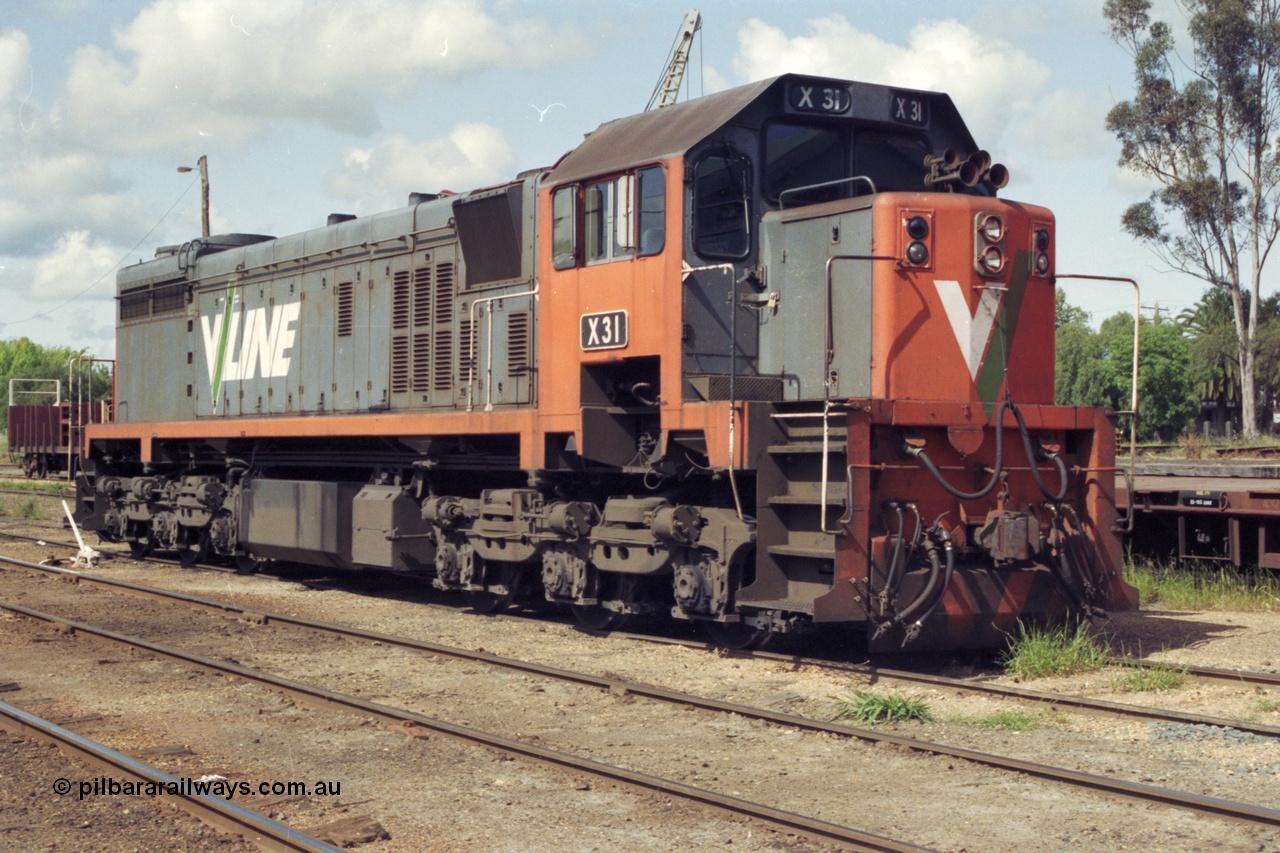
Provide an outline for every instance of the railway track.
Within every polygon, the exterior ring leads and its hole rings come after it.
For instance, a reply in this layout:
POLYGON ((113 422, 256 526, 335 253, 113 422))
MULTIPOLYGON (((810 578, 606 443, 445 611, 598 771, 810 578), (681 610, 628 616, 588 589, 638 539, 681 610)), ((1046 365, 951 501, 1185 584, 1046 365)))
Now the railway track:
POLYGON ((155 785, 172 792, 158 797, 162 801, 173 802, 184 811, 216 829, 241 836, 263 849, 277 851, 301 851, 305 853, 337 853, 337 848, 218 796, 196 794, 178 778, 12 705, 0 701, 0 728, 57 746, 61 750, 103 770, 115 780, 125 779, 146 785, 155 785))
MULTIPOLYGON (((897 747, 928 755, 957 759, 1090 790, 1280 828, 1280 810, 1167 789, 868 729, 861 729, 636 683, 622 679, 597 676, 412 638, 241 606, 163 589, 1 558, 3 564, 57 574, 76 581, 200 609, 254 623, 284 625, 473 662, 664 702, 742 717, 776 725, 897 747)), ((309 701, 368 711, 384 718, 413 724, 478 742, 479 736, 454 725, 319 689, 172 649, 1 601, 0 609, 67 626, 72 629, 124 643, 291 692, 309 701)), ((1270 737, 1280 736, 1275 727, 1238 725, 1236 721, 1100 702, 1094 710, 1193 724, 1228 726, 1270 737)), ((977 685, 953 679, 936 680, 917 674, 853 666, 854 671, 968 689, 998 690, 992 685, 977 685)), ((1056 697, 1017 689, 1006 695, 1052 702, 1056 697)), ((727 810, 748 814, 739 803, 730 803, 727 810)), ((792 829, 803 829, 794 823, 780 823, 792 829)), ((678 795, 679 785, 671 790, 655 789, 678 795)), ((792 663, 797 659, 777 656, 792 663)))
MULTIPOLYGON (((1268 736, 1280 736, 1280 727, 1260 725, 1243 721, 1091 699, 1081 696, 1046 692, 989 683, 982 680, 949 678, 941 675, 764 650, 726 650, 702 641, 615 630, 589 633, 641 642, 677 645, 744 659, 773 661, 790 665, 830 669, 855 674, 873 681, 880 680, 947 688, 1118 715, 1192 724, 1223 726, 1268 736)), ((1105 659, 1112 666, 1178 670, 1196 678, 1280 689, 1280 673, 1178 664, 1129 656, 1118 656, 1105 659)), ((16 561, 26 567, 57 573, 75 573, 84 581, 122 589, 138 587, 135 591, 145 595, 160 594, 163 590, 59 568, 16 561)), ((77 543, 38 538, 0 529, 0 536, 76 550, 77 543)), ((184 565, 179 561, 153 557, 135 558, 125 552, 108 551, 110 556, 171 566, 184 565)), ((265 577, 317 586, 325 585, 315 580, 299 581, 293 576, 264 574, 265 577)), ((232 568, 201 565, 184 567, 202 571, 235 572, 232 568)), ((9 560, 0 555, 0 568, 9 560)), ((507 618, 525 618, 510 612, 507 618)), ((279 617, 278 621, 285 621, 293 617, 279 617)), ((218 607, 236 607, 214 603, 218 607)))
POLYGON ((452 723, 406 709, 394 707, 282 677, 225 660, 212 658, 9 602, 0 602, 1 610, 59 626, 76 633, 96 637, 183 664, 258 684, 313 706, 331 708, 373 718, 402 727, 416 727, 600 779, 615 782, 714 808, 732 815, 747 817, 813 838, 837 842, 867 851, 918 851, 926 848, 728 795, 511 738, 452 723))

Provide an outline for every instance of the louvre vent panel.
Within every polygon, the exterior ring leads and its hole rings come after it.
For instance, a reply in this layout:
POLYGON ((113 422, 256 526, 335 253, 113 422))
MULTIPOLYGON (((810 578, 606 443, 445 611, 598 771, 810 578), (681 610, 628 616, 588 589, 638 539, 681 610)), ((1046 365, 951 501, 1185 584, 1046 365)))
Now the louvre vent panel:
POLYGON ((435 276, 435 324, 440 325, 452 323, 454 314, 454 266, 450 263, 444 263, 436 265, 435 276))
POLYGON ((430 391, 431 379, 430 369, 432 337, 431 333, 418 333, 413 335, 412 360, 413 376, 411 389, 415 392, 426 392, 430 391))
POLYGON ((431 321, 431 290, 432 282, 431 267, 423 266, 414 271, 413 298, 413 323, 415 327, 428 325, 431 321))
POLYGON ((526 373, 530 367, 531 342, 530 337, 530 318, 527 312, 512 314, 509 318, 508 347, 508 370, 513 375, 526 373))
POLYGON ((337 337, 350 337, 353 333, 353 311, 354 307, 353 292, 353 283, 348 281, 339 283, 336 288, 337 308, 337 337))
POLYGON ((451 391, 453 387, 453 332, 448 330, 438 330, 434 336, 434 342, 433 389, 437 391, 451 391))
POLYGON ((410 273, 406 271, 399 271, 394 275, 392 305, 392 328, 396 330, 407 329, 409 325, 411 293, 410 284, 410 273))
POLYGON ((400 335, 392 338, 391 353, 391 393, 406 393, 410 387, 410 341, 408 335, 400 335))

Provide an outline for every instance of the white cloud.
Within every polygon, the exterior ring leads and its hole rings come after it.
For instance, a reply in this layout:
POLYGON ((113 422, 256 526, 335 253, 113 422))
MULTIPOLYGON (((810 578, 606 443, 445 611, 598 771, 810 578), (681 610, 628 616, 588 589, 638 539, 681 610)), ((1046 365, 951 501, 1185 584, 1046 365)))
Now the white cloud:
POLYGON ((399 134, 388 136, 372 148, 350 148, 345 151, 343 169, 330 179, 331 191, 353 203, 357 212, 374 212, 405 204, 408 193, 413 191, 436 192, 442 189, 461 191, 514 177, 516 160, 506 140, 497 128, 480 123, 465 123, 457 126, 447 137, 415 142, 399 134))
POLYGON ((555 32, 541 19, 497 18, 474 0, 347 0, 282 0, 248 5, 241 0, 157 0, 115 33, 113 50, 86 45, 73 56, 67 82, 67 120, 120 150, 138 150, 188 140, 200 132, 232 145, 254 136, 272 121, 287 120, 310 122, 344 132, 367 133, 378 128, 377 104, 384 99, 409 96, 425 78, 449 76, 485 68, 528 68, 582 55, 587 44, 572 32, 555 32))
MULTIPOLYGON (((30 42, 25 33, 17 30, 0 32, 0 103, 6 104, 6 114, 13 115, 9 111, 16 101, 21 108, 25 93, 30 89, 30 42)), ((15 128, 11 126, 0 132, 12 132, 15 128)))
POLYGON ((109 275, 121 257, 121 251, 91 239, 89 232, 82 230, 68 231, 59 237, 54 248, 36 261, 29 294, 34 299, 44 301, 69 299, 97 284, 85 297, 110 298, 114 296, 114 277, 109 275))
POLYGON ((1109 158, 1114 161, 1118 156, 1119 148, 1114 138, 1105 127, 1105 117, 1110 106, 1097 97, 1075 90, 1058 89, 1044 94, 1019 117, 1019 123, 1015 131, 1015 139, 1022 150, 1035 152, 1040 163, 1060 165, 1095 157, 1109 158))
POLYGON ((1049 69, 1021 50, 999 38, 977 33, 957 21, 922 20, 911 32, 907 46, 892 43, 857 29, 839 14, 807 21, 808 35, 794 36, 754 18, 739 30, 739 51, 733 65, 743 79, 754 80, 792 71, 946 92, 952 97, 980 146, 992 147, 1008 125, 1013 114, 1033 100, 1049 80, 1049 69))

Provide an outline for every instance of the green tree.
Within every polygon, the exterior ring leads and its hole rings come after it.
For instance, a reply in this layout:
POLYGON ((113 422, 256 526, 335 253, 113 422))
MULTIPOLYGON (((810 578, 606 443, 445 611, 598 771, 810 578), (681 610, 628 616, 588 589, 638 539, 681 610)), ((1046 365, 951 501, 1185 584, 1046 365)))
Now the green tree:
POLYGON ((1241 396, 1240 368, 1231 301, 1225 290, 1209 289, 1197 303, 1179 314, 1176 320, 1189 340, 1190 352, 1189 377, 1203 399, 1215 401, 1219 408, 1225 408, 1229 402, 1238 406, 1241 396))
POLYGON ((1190 60, 1177 54, 1170 26, 1150 19, 1150 0, 1105 0, 1104 9, 1113 39, 1134 57, 1135 98, 1115 105, 1105 123, 1122 144, 1120 164, 1158 182, 1162 188, 1124 212, 1121 225, 1171 266, 1224 291, 1230 297, 1241 381, 1242 430, 1249 436, 1257 433, 1255 380, 1258 339, 1257 315, 1246 312, 1245 293, 1258 305, 1262 269, 1280 228, 1276 202, 1280 191, 1280 168, 1273 140, 1280 122, 1280 0, 1183 0, 1193 47, 1190 60))
POLYGON ((1059 287, 1055 293, 1055 329, 1074 323, 1087 325, 1091 318, 1091 314, 1082 308, 1067 302, 1065 292, 1059 287))
MULTIPOLYGON (((62 396, 65 401, 68 397, 68 374, 70 360, 86 355, 85 350, 75 350, 70 347, 44 347, 25 338, 0 342, 0 425, 7 425, 8 406, 12 403, 35 405, 53 403, 54 399, 51 383, 48 394, 24 394, 14 402, 9 400, 10 380, 42 379, 59 380, 62 384, 62 396)), ((111 384, 109 372, 103 366, 94 366, 89 373, 89 389, 95 402, 110 396, 111 384)), ((82 374, 78 382, 85 381, 82 374)), ((16 390, 25 390, 21 386, 16 390)))
MULTIPOLYGON (((1190 344, 1176 322, 1143 319, 1140 324, 1138 428, 1140 436, 1146 439, 1169 439, 1193 424, 1200 407, 1198 394, 1188 374, 1190 359, 1190 344)), ((1103 345, 1103 357, 1116 408, 1128 410, 1131 402, 1133 345, 1133 319, 1131 314, 1120 313, 1103 322, 1099 332, 1103 345)))
MULTIPOLYGON (((1132 394, 1133 318, 1131 314, 1119 313, 1103 321, 1097 333, 1079 321, 1062 326, 1057 333, 1056 399, 1059 404, 1106 406, 1123 412, 1130 409, 1132 394)), ((1145 439, 1170 438, 1191 424, 1199 410, 1199 398, 1189 377, 1190 343, 1175 322, 1142 320, 1140 324, 1138 432, 1145 439)))

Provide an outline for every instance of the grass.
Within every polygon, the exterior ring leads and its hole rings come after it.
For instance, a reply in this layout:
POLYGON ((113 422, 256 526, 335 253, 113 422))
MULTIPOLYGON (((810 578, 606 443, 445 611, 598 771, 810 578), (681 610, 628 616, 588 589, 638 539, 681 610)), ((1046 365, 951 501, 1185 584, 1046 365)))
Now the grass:
POLYGON ((34 499, 29 498, 17 508, 17 513, 18 517, 28 520, 40 520, 46 517, 45 513, 36 506, 34 499))
POLYGON ((896 694, 874 694, 861 691, 854 691, 843 698, 837 698, 827 706, 827 710, 833 713, 833 720, 849 720, 856 723, 867 724, 915 720, 922 722, 930 722, 934 718, 924 701, 896 694))
POLYGON ((1181 434, 1178 438, 1178 444, 1183 454, 1184 458, 1191 460, 1198 460, 1202 458, 1208 444, 1208 442, 1201 433, 1191 432, 1181 434))
POLYGON ((61 496, 66 495, 69 491, 69 485, 64 481, 16 480, 4 483, 4 488, 15 491, 21 491, 44 495, 61 496))
POLYGON ((956 722, 979 727, 1007 731, 1031 731, 1037 729, 1042 723, 1044 718, 1040 715, 1016 710, 1014 711, 1001 712, 979 717, 964 717, 956 718, 956 722))
POLYGON ((1008 673, 1027 679, 1068 675, 1100 669, 1105 665, 1107 652, 1095 637, 1090 634, 1086 625, 1081 624, 1073 628, 1066 626, 1051 628, 1026 627, 1023 623, 1019 623, 1017 636, 1011 637, 1009 645, 1000 655, 998 659, 1008 673))
POLYGON ((1264 697, 1260 697, 1254 700, 1252 707, 1254 711, 1260 713, 1268 713, 1280 711, 1280 700, 1272 699, 1264 697))
POLYGON ((1183 667, 1159 667, 1125 666, 1114 687, 1121 692, 1142 692, 1172 690, 1182 687, 1187 675, 1187 669, 1183 667))
POLYGON ((1138 589, 1143 605, 1159 604, 1170 609, 1207 611, 1222 610, 1260 612, 1280 612, 1280 577, 1273 573, 1250 574, 1231 567, 1209 566, 1202 564, 1172 565, 1146 561, 1126 561, 1124 579, 1138 589))
POLYGON ((33 498, 29 498, 14 509, 7 501, 0 501, 0 516, 13 516, 27 520, 41 520, 48 517, 37 505, 33 498))

